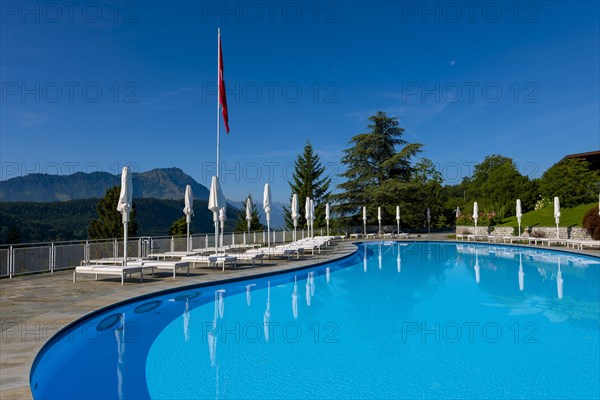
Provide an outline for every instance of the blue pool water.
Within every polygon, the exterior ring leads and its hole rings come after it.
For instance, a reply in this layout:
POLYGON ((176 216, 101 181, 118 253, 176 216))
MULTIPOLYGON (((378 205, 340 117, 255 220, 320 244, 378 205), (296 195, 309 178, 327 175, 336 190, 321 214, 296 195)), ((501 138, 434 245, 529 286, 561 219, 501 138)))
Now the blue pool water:
POLYGON ((360 245, 357 253, 338 262, 266 278, 196 288, 140 300, 101 312, 69 328, 43 349, 31 373, 31 387, 35 398, 156 398, 169 399, 208 398, 598 398, 600 385, 599 304, 600 259, 544 250, 517 247, 428 242, 410 243, 383 242, 360 245))

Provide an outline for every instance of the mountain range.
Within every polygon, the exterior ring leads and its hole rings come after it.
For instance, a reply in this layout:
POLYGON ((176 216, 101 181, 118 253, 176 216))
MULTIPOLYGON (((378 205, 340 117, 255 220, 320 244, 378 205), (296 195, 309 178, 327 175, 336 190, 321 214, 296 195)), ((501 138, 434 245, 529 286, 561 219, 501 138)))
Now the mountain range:
MULTIPOLYGON (((0 181, 0 202, 43 202, 64 201, 104 197, 107 189, 116 186, 120 186, 120 175, 114 175, 107 172, 99 172, 87 173, 80 172, 70 175, 56 175, 35 173, 0 181)), ((206 187, 196 182, 193 178, 177 168, 166 168, 164 169, 155 169, 145 172, 132 174, 133 198, 148 198, 178 200, 183 199, 186 185, 191 184, 195 199, 208 200, 209 191, 206 187)))
MULTIPOLYGON (((53 175, 36 173, 0 181, 0 211, 3 227, 7 228, 10 222, 33 231, 28 234, 31 240, 41 240, 62 238, 80 238, 84 236, 88 222, 95 217, 95 205, 98 198, 104 197, 106 190, 114 186, 120 186, 120 176, 104 172, 83 173, 79 172, 71 175, 53 175), (66 210, 71 207, 81 210, 81 223, 74 223, 66 210), (61 226, 60 232, 53 231, 61 226), (32 213, 32 209, 38 210, 32 213)), ((178 217, 183 206, 183 198, 186 185, 191 185, 196 203, 195 232, 201 232, 212 225, 212 217, 206 208, 210 190, 178 168, 163 168, 132 174, 133 190, 133 199, 143 199, 149 201, 138 202, 138 215, 140 219, 140 231, 147 235, 167 234, 171 222, 178 217), (151 202, 152 198, 161 202, 151 202)), ((274 202, 272 205, 271 226, 274 230, 284 227, 283 204, 274 202)), ((245 209, 245 202, 228 199, 230 219, 232 224, 238 209, 245 209)), ((262 223, 266 225, 261 203, 257 202, 262 223)))

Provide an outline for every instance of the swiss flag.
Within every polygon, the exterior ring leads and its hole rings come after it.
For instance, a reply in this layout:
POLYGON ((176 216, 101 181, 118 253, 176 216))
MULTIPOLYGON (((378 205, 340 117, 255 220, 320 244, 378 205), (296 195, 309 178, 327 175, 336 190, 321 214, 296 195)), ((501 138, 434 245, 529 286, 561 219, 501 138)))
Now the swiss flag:
POLYGON ((222 109, 222 113, 225 127, 227 134, 230 130, 228 120, 228 110, 227 106, 226 95, 225 82, 223 76, 223 61, 221 41, 221 36, 219 31, 218 40, 219 59, 218 62, 218 75, 219 97, 219 103, 222 109))

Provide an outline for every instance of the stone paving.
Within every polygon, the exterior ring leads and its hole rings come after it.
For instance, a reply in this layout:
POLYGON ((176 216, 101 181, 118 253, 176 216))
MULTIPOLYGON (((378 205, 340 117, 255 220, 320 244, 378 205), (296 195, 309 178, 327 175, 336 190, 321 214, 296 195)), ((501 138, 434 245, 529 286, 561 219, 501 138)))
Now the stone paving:
MULTIPOLYGON (((1 400, 31 398, 29 387, 29 375, 33 360, 43 345, 61 328, 93 311, 120 301, 163 290, 203 283, 207 283, 296 269, 340 258, 352 253, 357 248, 349 241, 338 243, 322 253, 314 256, 306 256, 299 260, 267 260, 253 268, 251 264, 241 265, 236 269, 205 268, 191 269, 189 278, 183 273, 174 280, 169 272, 154 277, 145 274, 143 284, 135 277, 126 281, 124 286, 120 286, 120 278, 101 276, 97 282, 91 277, 81 276, 75 285, 72 281, 72 270, 32 275, 0 280, 0 322, 1 328, 0 355, 0 396, 1 400)), ((447 240, 447 234, 420 235, 416 240, 447 240)), ((573 251, 573 252, 599 257, 600 252, 596 250, 573 251)))

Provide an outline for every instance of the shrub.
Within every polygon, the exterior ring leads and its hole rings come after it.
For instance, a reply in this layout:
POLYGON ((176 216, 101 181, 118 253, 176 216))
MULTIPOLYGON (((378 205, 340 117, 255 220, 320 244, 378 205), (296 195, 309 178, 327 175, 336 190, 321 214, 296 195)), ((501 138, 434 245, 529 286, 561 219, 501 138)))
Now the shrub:
POLYGON ((546 197, 542 197, 544 198, 540 198, 536 203, 534 208, 536 211, 553 205, 553 199, 548 198, 546 197))
POLYGON ((473 220, 471 216, 466 214, 461 214, 456 220, 456 224, 457 226, 464 225, 473 225, 473 220))
POLYGON ((597 206, 587 211, 583 219, 582 225, 592 237, 593 240, 600 240, 600 219, 599 210, 598 206, 597 206))

